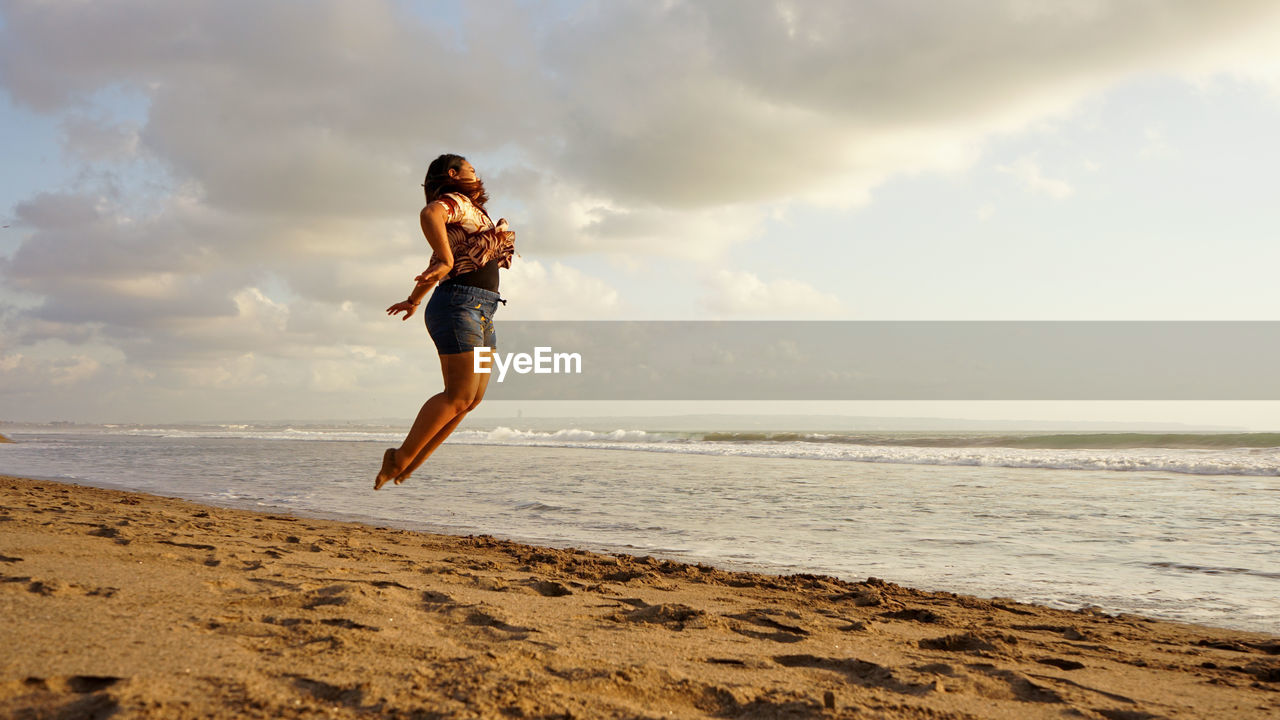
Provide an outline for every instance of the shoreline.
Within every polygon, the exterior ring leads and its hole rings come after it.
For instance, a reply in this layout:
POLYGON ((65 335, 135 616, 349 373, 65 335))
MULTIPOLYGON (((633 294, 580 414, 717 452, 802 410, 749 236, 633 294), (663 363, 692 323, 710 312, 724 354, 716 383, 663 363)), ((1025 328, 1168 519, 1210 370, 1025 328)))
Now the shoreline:
MULTIPOLYGON (((597 554, 652 555, 659 559, 694 565, 708 565, 724 570, 774 576, 797 574, 829 575, 838 580, 855 583, 862 574, 841 569, 833 570, 818 564, 806 565, 758 560, 738 560, 722 555, 708 554, 653 544, 649 546, 575 538, 512 533, 470 523, 416 520, 380 515, 374 512, 338 511, 329 507, 299 506, 276 502, 263 502, 261 498, 213 498, 206 492, 179 494, 168 488, 140 489, 130 482, 66 476, 25 475, 21 478, 79 487, 90 487, 119 492, 132 492, 192 502, 212 507, 278 514, 380 528, 454 537, 482 535, 519 544, 557 549, 584 549, 597 554)), ((1106 598, 1083 596, 1069 600, 1053 595, 1032 596, 1001 586, 989 574, 949 581, 924 578, 893 577, 891 569, 881 567, 879 573, 887 582, 928 592, 956 593, 982 599, 1015 602, 1068 611, 1083 609, 1110 615, 1130 615, 1162 621, 1238 631, 1280 635, 1280 628, 1273 623, 1241 622, 1230 617, 1203 618, 1161 606, 1142 608, 1107 602, 1106 598)), ((1069 582, 1056 584, 1069 588, 1069 582)))
POLYGON ((341 521, 209 506, 165 496, 0 476, 0 607, 11 622, 0 625, 0 641, 17 650, 0 662, 0 715, 89 715, 119 712, 128 717, 352 717, 371 712, 390 717, 728 717, 1037 718, 1270 717, 1280 712, 1280 637, 1259 633, 917 590, 873 579, 855 583, 817 575, 770 575, 642 557, 527 545, 485 536, 447 536, 341 521))

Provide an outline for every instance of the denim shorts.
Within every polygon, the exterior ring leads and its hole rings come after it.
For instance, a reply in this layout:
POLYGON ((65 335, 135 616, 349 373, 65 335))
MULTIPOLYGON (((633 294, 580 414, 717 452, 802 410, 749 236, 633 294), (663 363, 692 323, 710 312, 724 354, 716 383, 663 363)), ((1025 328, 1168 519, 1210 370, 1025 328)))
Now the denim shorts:
POLYGON ((470 352, 476 347, 496 348, 496 334, 492 320, 501 298, 498 293, 480 288, 464 285, 441 284, 436 287, 426 306, 424 320, 427 329, 440 355, 470 352))

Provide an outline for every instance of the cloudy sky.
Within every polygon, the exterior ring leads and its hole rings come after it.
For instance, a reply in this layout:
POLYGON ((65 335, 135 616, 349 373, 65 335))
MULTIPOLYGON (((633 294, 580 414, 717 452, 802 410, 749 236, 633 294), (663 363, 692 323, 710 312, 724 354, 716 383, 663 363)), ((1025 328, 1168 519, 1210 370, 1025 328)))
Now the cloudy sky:
MULTIPOLYGON (((491 190, 493 215, 509 218, 521 256, 503 277, 500 319, 1280 320, 1280 132, 1280 6, 1270 0, 979 0, 507 2, 132 0, 105 2, 0 0, 0 126, 5 154, 0 193, 0 392, 0 420, 145 421, 408 417, 439 382, 438 360, 418 317, 401 324, 383 310, 406 295, 430 252, 417 226, 424 167, 441 151, 466 154, 491 190)), ((1274 404, 1246 404, 1195 416, 1213 423, 1280 425, 1274 404)))

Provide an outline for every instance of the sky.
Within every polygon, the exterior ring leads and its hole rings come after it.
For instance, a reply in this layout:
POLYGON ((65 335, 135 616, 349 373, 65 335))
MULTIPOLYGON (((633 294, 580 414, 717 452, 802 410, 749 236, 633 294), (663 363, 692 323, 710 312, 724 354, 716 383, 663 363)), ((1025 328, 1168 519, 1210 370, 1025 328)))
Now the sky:
MULTIPOLYGON (((150 422, 409 417, 440 384, 438 358, 420 322, 388 319, 384 309, 407 294, 430 253, 416 220, 426 164, 442 151, 467 155, 490 190, 490 211, 511 223, 520 256, 502 275, 502 320, 1280 320, 1280 202, 1280 6, 1269 0, 926 1, 790 2, 784 0, 483 2, 156 0, 101 3, 0 0, 0 127, 5 159, 0 188, 0 403, 0 419, 23 421, 150 422)), ((1171 421, 1280 430, 1280 403, 831 405, 833 412, 1011 418, 1171 421)), ((511 410, 493 393, 477 414, 511 410)), ((628 407, 627 412, 668 415, 670 407, 628 407)))

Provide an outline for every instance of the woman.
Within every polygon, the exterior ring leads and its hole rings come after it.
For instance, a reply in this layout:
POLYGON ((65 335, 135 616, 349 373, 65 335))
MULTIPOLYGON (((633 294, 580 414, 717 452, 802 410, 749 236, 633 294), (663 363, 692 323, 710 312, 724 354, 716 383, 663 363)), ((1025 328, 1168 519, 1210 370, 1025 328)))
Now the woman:
POLYGON ((489 198, 472 165, 459 155, 445 154, 431 162, 423 185, 427 203, 420 213, 421 228, 433 251, 428 268, 415 278, 416 284, 408 298, 387 308, 388 315, 404 314, 403 321, 411 318, 425 294, 438 284, 424 312, 425 323, 439 354, 445 389, 425 402, 401 447, 387 449, 373 489, 378 490, 390 479, 399 485, 431 455, 484 396, 489 374, 474 372, 473 348, 482 347, 497 348, 492 318, 501 299, 498 293, 498 268, 509 268, 514 249, 514 234, 508 230, 505 218, 493 224, 484 208, 489 198))

